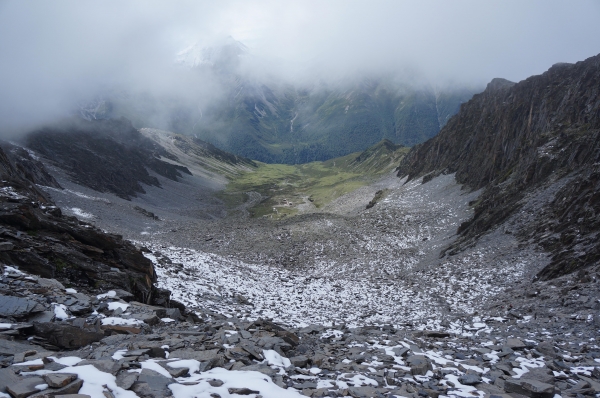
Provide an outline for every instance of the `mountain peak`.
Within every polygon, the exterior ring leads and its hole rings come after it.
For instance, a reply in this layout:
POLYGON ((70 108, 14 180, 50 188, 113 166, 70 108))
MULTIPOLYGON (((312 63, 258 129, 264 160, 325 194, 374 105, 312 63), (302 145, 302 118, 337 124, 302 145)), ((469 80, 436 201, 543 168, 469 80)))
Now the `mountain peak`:
POLYGON ((507 89, 517 84, 513 82, 503 78, 494 78, 488 84, 485 91, 495 91, 507 89))

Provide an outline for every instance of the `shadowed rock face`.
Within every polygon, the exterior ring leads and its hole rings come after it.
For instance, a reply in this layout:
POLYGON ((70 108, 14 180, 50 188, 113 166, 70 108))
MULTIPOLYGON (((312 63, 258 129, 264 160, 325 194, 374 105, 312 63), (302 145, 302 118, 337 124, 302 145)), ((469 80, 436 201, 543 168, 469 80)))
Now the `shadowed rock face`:
POLYGON ((28 168, 21 167, 22 163, 14 162, 0 149, 0 240, 0 263, 11 266, 16 266, 23 271, 42 276, 60 279, 71 284, 101 289, 119 288, 133 293, 138 301, 149 302, 154 294, 152 283, 157 280, 152 263, 128 241, 124 241, 120 236, 105 233, 98 229, 73 217, 62 216, 61 211, 27 178, 36 175, 45 176, 47 172, 39 162, 30 164, 28 168))
POLYGON ((182 173, 191 174, 187 168, 166 162, 158 158, 162 156, 168 158, 173 157, 160 146, 142 135, 125 118, 115 120, 71 120, 55 126, 43 128, 28 135, 24 141, 25 145, 52 161, 67 172, 76 182, 101 192, 111 192, 123 198, 128 199, 145 192, 141 184, 160 186, 158 179, 149 174, 148 170, 175 181, 182 176, 182 173))
POLYGON ((474 189, 486 188, 475 208, 474 218, 459 228, 462 238, 448 253, 452 253, 506 220, 509 215, 522 208, 528 196, 552 186, 556 188, 539 209, 535 220, 520 228, 521 238, 535 241, 552 253, 554 261, 539 274, 544 278, 551 278, 596 263, 600 258, 600 248, 594 243, 600 227, 600 106, 600 55, 575 64, 557 64, 541 75, 531 77, 516 84, 500 79, 493 80, 484 91, 462 106, 460 112, 447 123, 438 136, 414 148, 400 163, 398 175, 411 179, 430 174, 455 173, 458 181, 474 189))

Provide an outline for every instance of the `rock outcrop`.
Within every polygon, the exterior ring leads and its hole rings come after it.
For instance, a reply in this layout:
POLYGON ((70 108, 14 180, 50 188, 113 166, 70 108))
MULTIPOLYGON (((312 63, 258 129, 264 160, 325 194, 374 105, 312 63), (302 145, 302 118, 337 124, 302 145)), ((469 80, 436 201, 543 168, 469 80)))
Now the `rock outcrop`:
POLYGON ((128 120, 122 118, 114 120, 96 120, 90 121, 73 119, 48 127, 42 128, 27 135, 24 140, 25 145, 48 159, 67 172, 74 181, 101 192, 111 192, 122 198, 129 199, 145 191, 141 184, 160 186, 158 179, 149 173, 148 170, 175 181, 184 174, 191 174, 187 168, 161 159, 176 160, 162 147, 144 136, 132 126, 128 120))
POLYGON ((0 262, 5 266, 17 267, 21 270, 46 278, 54 278, 74 286, 84 286, 88 288, 103 289, 119 288, 131 292, 139 301, 151 302, 153 294, 153 283, 156 277, 152 263, 132 244, 117 235, 108 234, 75 218, 62 215, 61 210, 50 201, 45 193, 38 189, 34 182, 57 184, 40 163, 29 157, 26 151, 19 152, 22 157, 13 162, 1 148, 0 150, 0 226, 0 262))
POLYGON ((475 205, 475 215, 459 228, 462 238, 446 252, 450 254, 470 244, 484 233, 502 224, 506 219, 534 199, 540 201, 515 231, 524 241, 539 244, 552 254, 552 262, 538 275, 543 278, 551 278, 597 263, 600 258, 600 247, 595 243, 600 229, 600 79, 600 54, 575 64, 557 64, 541 75, 532 77, 515 84, 502 79, 494 79, 483 93, 474 96, 448 123, 436 137, 413 148, 400 164, 397 175, 413 179, 424 175, 424 182, 441 173, 456 173, 457 181, 475 190, 485 188, 484 192, 475 205))

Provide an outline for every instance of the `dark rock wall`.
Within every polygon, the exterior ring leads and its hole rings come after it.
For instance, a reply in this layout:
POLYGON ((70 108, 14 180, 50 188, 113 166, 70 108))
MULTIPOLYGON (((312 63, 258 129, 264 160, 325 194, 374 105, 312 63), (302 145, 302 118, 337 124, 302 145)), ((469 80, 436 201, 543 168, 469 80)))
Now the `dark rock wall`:
POLYGON ((500 79, 494 79, 483 93, 474 96, 442 130, 438 136, 414 148, 400 163, 398 176, 408 175, 410 179, 429 174, 456 173, 457 181, 475 189, 486 188, 476 206, 474 218, 460 227, 462 239, 449 253, 501 223, 523 205, 523 199, 532 191, 564 178, 571 178, 570 182, 547 207, 540 210, 541 217, 523 230, 524 236, 534 239, 553 254, 553 262, 539 275, 546 278, 557 276, 597 262, 600 258, 600 249, 594 243, 599 226, 600 208, 598 197, 598 163, 600 159, 600 54, 575 64, 557 64, 541 75, 531 77, 516 84, 500 79))
POLYGON ((0 147, 0 263, 4 265, 15 266, 24 271, 45 277, 59 279, 73 286, 82 286, 100 291, 119 288, 133 293, 138 301, 150 302, 154 293, 153 283, 156 279, 153 263, 129 242, 116 235, 107 234, 89 224, 81 222, 74 217, 63 216, 60 211, 36 186, 29 178, 33 175, 45 176, 47 172, 40 163, 33 163, 36 168, 23 168, 21 163, 14 163, 0 147))
POLYGON ((55 163, 67 172, 76 182, 101 192, 111 192, 123 198, 128 199, 145 192, 141 184, 160 186, 158 179, 148 173, 148 169, 162 176, 174 180, 182 177, 182 173, 191 174, 187 168, 171 164, 160 159, 159 156, 172 157, 166 150, 141 134, 125 118, 115 120, 70 120, 54 126, 43 128, 28 135, 24 140, 24 144, 55 163))

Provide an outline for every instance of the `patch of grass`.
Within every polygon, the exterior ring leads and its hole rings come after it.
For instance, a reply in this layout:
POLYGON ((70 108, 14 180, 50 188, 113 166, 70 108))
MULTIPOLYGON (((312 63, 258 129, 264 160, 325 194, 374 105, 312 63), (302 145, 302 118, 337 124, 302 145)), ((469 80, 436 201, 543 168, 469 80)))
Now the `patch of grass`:
POLYGON ((269 164, 257 162, 258 166, 255 170, 244 173, 232 179, 224 192, 219 195, 230 207, 238 206, 245 201, 244 192, 255 191, 268 198, 249 210, 253 217, 267 216, 276 219, 292 216, 298 212, 298 205, 304 205, 319 208, 341 196, 372 182, 377 177, 395 168, 403 156, 408 152, 408 148, 396 146, 388 142, 383 142, 362 153, 356 153, 323 162, 313 162, 299 165, 269 164))

